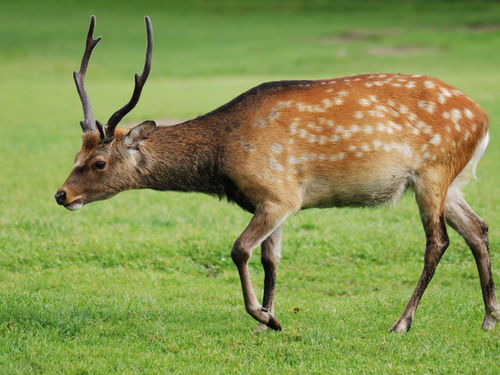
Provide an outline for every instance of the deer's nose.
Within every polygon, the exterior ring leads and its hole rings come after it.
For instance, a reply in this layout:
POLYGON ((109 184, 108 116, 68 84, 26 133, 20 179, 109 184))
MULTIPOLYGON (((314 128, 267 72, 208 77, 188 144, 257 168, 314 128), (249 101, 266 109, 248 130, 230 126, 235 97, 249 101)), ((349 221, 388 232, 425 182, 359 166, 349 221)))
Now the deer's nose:
POLYGON ((56 192, 55 197, 56 202, 60 205, 63 205, 66 201, 66 193, 64 190, 60 190, 56 192))

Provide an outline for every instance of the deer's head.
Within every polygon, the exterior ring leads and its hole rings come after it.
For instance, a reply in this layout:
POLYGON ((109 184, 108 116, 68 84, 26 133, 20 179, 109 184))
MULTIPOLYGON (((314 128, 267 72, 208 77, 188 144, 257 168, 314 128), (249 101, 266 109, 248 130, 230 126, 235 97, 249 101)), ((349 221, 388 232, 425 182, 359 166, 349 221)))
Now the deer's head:
POLYGON ((115 128, 121 119, 135 107, 140 97, 142 90, 150 71, 153 45, 153 35, 150 17, 145 17, 147 36, 147 47, 145 64, 141 75, 135 74, 135 85, 132 97, 128 103, 114 113, 104 125, 94 119, 92 107, 84 85, 84 79, 92 50, 101 38, 93 39, 93 33, 95 26, 95 17, 92 15, 85 48, 79 72, 74 72, 74 78, 83 107, 84 119, 80 124, 83 131, 82 146, 75 159, 75 163, 72 171, 64 183, 58 190, 55 195, 56 202, 71 210, 79 209, 82 205, 90 202, 109 198, 121 191, 131 188, 137 187, 140 168, 146 156, 141 152, 141 142, 148 137, 157 129, 154 121, 146 121, 129 130, 115 128))

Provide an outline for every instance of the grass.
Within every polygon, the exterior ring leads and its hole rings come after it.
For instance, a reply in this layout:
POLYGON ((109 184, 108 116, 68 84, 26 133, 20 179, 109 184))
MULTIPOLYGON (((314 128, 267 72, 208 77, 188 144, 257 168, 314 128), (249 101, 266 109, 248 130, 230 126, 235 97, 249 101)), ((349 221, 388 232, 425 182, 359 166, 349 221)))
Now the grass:
MULTIPOLYGON (((104 36, 89 67, 88 86, 97 117, 102 120, 129 98, 133 73, 141 68, 144 44, 143 14, 151 15, 157 35, 153 71, 140 103, 127 120, 135 122, 147 118, 188 118, 209 110, 262 81, 298 78, 325 78, 364 72, 395 72, 424 73, 439 77, 469 94, 488 111, 491 121, 491 144, 479 167, 479 181, 466 187, 468 201, 489 224, 494 276, 499 281, 500 132, 499 85, 500 4, 492 2, 441 1, 333 2, 309 1, 191 2, 61 2, 53 1, 2 1, 0 8, 0 128, 0 374, 195 374, 199 373, 284 374, 398 374, 499 373, 500 338, 498 327, 489 333, 480 330, 483 309, 477 273, 471 254, 456 233, 420 306, 410 334, 396 335, 386 332, 408 300, 422 267, 424 238, 412 196, 405 197, 396 208, 308 210, 290 219, 285 230, 283 257, 278 278, 278 316, 285 328, 281 333, 251 334, 255 323, 244 311, 237 274, 228 254, 232 244, 251 217, 236 207, 203 195, 131 191, 71 214, 55 205, 52 196, 69 171, 74 153, 79 149, 81 109, 70 74, 78 66, 89 15, 97 14, 97 34, 104 36)), ((255 285, 260 289, 263 277, 257 249, 252 264, 255 285)))

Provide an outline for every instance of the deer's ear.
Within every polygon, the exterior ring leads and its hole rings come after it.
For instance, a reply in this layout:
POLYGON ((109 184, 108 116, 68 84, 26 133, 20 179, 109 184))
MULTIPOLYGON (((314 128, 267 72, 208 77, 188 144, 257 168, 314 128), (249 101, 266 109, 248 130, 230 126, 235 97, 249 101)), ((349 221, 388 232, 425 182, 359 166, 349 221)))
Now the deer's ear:
POLYGON ((137 148, 140 142, 146 139, 151 136, 156 129, 156 122, 148 120, 136 126, 129 131, 123 138, 123 142, 127 147, 132 148, 137 148))

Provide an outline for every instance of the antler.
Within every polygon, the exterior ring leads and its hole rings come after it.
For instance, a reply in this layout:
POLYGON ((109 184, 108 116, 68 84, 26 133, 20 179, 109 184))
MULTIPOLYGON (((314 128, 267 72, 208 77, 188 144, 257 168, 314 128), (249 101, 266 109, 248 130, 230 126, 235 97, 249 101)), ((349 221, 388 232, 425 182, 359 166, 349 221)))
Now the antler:
POLYGON ((130 101, 114 113, 111 116, 108 120, 105 129, 105 141, 110 141, 114 139, 115 128, 125 115, 129 113, 134 108, 138 102, 144 85, 147 79, 151 69, 151 65, 153 48, 153 32, 150 18, 146 15, 145 19, 147 35, 147 46, 145 62, 142 74, 141 75, 135 74, 135 87, 130 101))
POLYGON ((93 49, 102 38, 93 39, 93 33, 95 26, 96 18, 92 14, 90 24, 87 36, 85 50, 82 59, 79 72, 74 72, 73 75, 80 98, 82 103, 84 116, 84 120, 79 122, 84 133, 95 130, 97 127, 95 121, 90 100, 84 86, 84 80, 89 60, 93 49))

